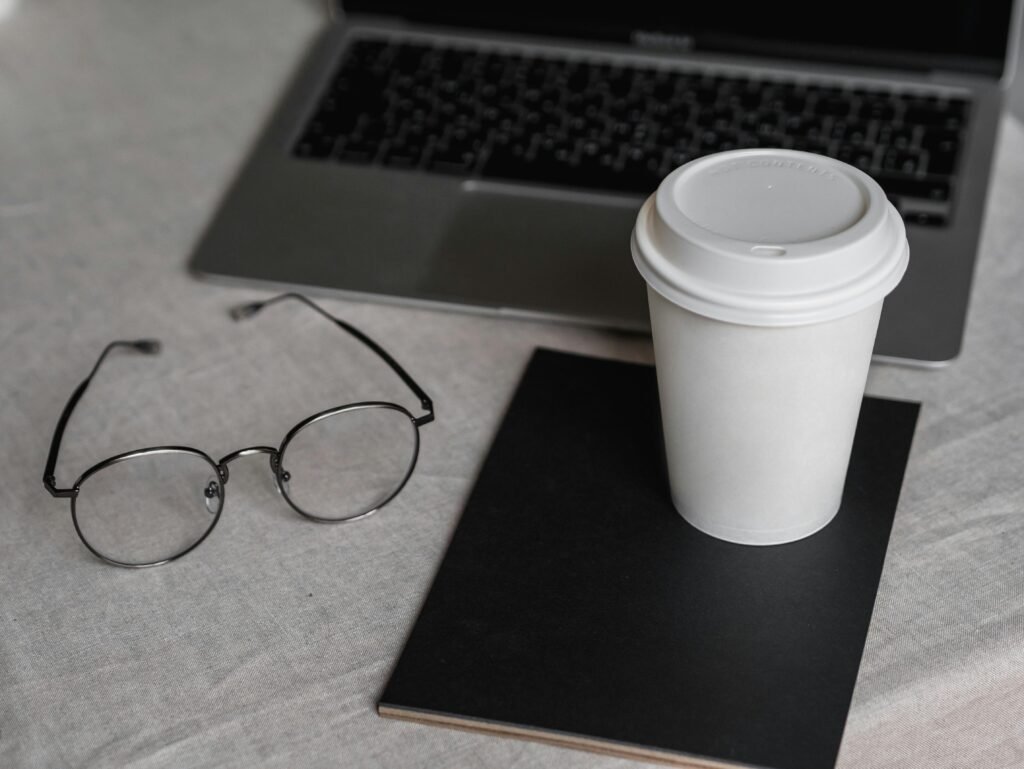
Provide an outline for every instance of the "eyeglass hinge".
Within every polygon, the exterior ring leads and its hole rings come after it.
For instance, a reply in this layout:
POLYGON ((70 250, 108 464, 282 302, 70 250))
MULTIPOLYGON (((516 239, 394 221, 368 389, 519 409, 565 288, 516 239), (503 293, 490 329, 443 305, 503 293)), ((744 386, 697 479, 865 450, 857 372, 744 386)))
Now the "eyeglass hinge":
POLYGON ((52 496, 60 498, 65 498, 77 496, 78 489, 74 488, 68 489, 57 489, 54 476, 44 476, 43 481, 45 487, 52 496))

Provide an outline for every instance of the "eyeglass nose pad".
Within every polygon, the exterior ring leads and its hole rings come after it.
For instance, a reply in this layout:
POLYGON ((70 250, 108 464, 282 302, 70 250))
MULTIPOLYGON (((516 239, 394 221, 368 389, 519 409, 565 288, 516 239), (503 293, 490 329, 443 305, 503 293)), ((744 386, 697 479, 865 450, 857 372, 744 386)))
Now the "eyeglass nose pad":
POLYGON ((207 484, 203 491, 205 505, 209 513, 216 515, 220 510, 222 502, 219 482, 215 477, 211 476, 208 480, 207 484))
POLYGON ((270 458, 270 464, 274 480, 275 486, 279 494, 284 496, 288 490, 288 483, 291 479, 291 474, 287 471, 278 472, 280 463, 280 455, 274 453, 270 458))

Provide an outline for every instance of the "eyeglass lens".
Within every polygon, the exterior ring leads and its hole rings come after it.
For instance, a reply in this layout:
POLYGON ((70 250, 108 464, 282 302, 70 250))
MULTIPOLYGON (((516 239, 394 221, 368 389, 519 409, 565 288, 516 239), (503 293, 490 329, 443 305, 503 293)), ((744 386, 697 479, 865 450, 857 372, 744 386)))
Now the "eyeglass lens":
POLYGON ((283 450, 281 458, 282 478, 281 489, 292 504, 305 514, 321 519, 339 521, 363 515, 383 505, 401 489, 416 459, 418 440, 415 424, 404 411, 382 406, 362 406, 348 409, 313 421, 294 434, 283 450))
POLYGON ((124 564, 139 565, 157 563, 177 556, 201 540, 215 523, 223 504, 223 489, 214 466, 201 455, 183 451, 163 451, 142 454, 105 466, 83 480, 73 506, 76 525, 87 544, 105 558, 124 564))

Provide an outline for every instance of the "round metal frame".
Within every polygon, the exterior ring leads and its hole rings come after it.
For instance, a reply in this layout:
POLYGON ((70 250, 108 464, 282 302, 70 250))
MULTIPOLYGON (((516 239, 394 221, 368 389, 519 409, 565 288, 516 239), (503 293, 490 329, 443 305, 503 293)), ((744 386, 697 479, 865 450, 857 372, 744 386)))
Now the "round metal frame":
POLYGON ((224 509, 226 474, 222 472, 220 464, 216 463, 209 455, 197 449, 180 446, 158 446, 126 452, 104 460, 87 469, 73 484, 74 494, 70 497, 71 511, 73 524, 80 539, 90 552, 105 562, 114 565, 129 568, 143 568, 161 565, 180 558, 202 543, 215 527, 224 509), (192 544, 177 554, 153 562, 136 563, 121 561, 106 555, 91 544, 85 535, 79 522, 78 511, 76 503, 84 481, 106 468, 138 457, 171 453, 176 454, 186 454, 198 457, 208 463, 218 482, 218 491, 220 504, 210 524, 202 535, 192 544))
POLYGON ((414 416, 405 408, 397 404, 387 402, 367 401, 340 406, 317 413, 299 422, 287 433, 276 454, 271 460, 278 489, 282 496, 293 509, 307 519, 320 523, 346 523, 366 518, 384 507, 399 494, 410 478, 417 462, 420 444, 419 427, 414 416), (375 507, 344 518, 329 518, 317 515, 304 510, 293 500, 288 492, 286 473, 284 463, 287 448, 293 439, 306 427, 322 420, 348 412, 373 408, 393 409, 409 418, 413 428, 414 444, 411 462, 397 488, 375 507))

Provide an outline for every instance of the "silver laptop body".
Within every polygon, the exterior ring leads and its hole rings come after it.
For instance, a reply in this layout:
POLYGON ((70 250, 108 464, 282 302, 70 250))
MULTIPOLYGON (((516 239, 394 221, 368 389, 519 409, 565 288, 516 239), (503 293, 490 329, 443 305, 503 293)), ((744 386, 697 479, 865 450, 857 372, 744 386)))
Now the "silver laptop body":
POLYGON ((877 66, 820 61, 703 49, 699 37, 632 30, 627 41, 582 39, 504 29, 487 31, 476 18, 472 28, 369 13, 349 13, 327 28, 292 81, 193 254, 190 268, 201 277, 352 297, 591 324, 639 332, 648 330, 645 290, 629 254, 629 235, 643 195, 484 176, 295 157, 295 149, 346 51, 354 42, 367 39, 606 63, 614 67, 633 67, 844 88, 891 89, 941 101, 966 99, 970 116, 957 160, 957 178, 948 201, 917 199, 907 201, 911 265, 900 287, 887 299, 875 350, 877 359, 935 365, 954 359, 960 349, 1004 92, 1009 80, 1021 10, 1007 7, 999 68, 984 72, 877 66), (941 226, 917 222, 944 221, 941 226))

